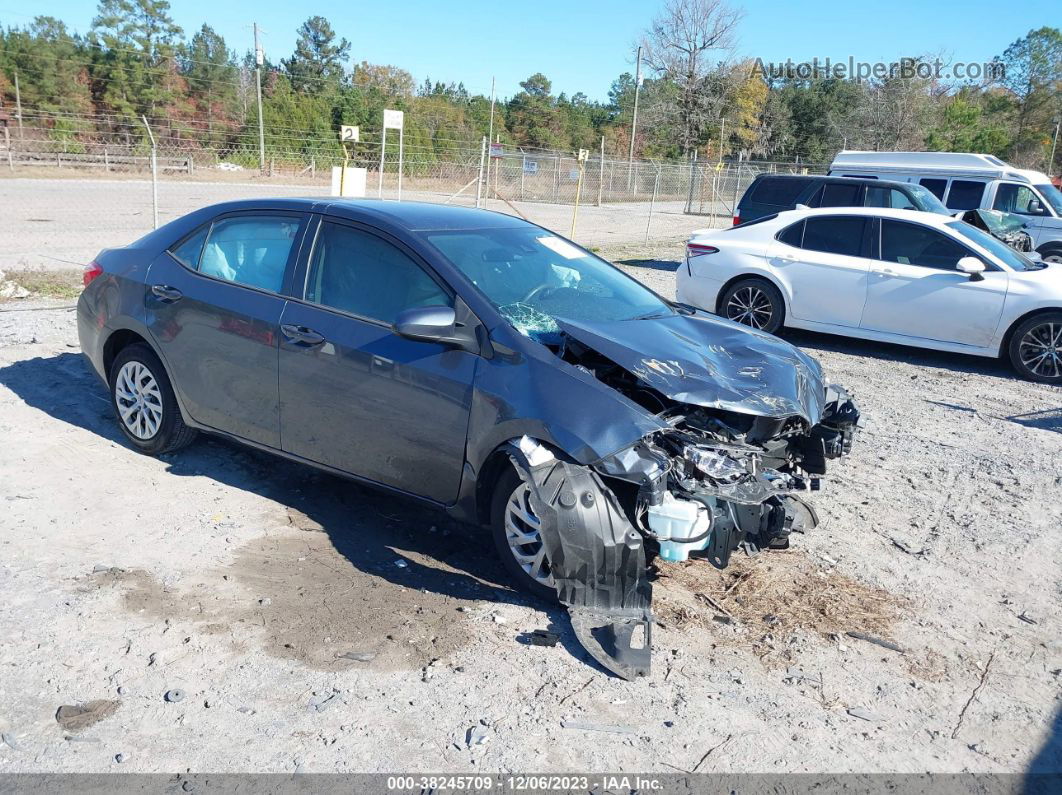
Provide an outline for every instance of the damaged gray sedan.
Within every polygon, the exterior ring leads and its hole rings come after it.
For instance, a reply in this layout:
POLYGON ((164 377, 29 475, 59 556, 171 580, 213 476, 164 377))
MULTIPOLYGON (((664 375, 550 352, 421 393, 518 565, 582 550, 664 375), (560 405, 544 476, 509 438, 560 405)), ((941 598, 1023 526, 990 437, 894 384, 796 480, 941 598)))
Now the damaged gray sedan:
POLYGON ((233 202, 196 211, 123 248, 105 249, 87 269, 77 315, 82 349, 108 388, 119 426, 132 447, 149 454, 169 453, 191 442, 197 431, 217 434, 445 509, 459 519, 489 526, 505 567, 522 587, 567 606, 579 642, 606 668, 627 679, 649 673, 652 623, 649 561, 700 558, 721 569, 738 549, 748 553, 788 547, 790 534, 815 527, 815 512, 799 495, 816 488, 828 461, 848 453, 859 422, 859 411, 844 389, 826 384, 818 362, 779 339, 662 298, 605 261, 540 227, 502 214, 423 204, 287 199, 233 202))

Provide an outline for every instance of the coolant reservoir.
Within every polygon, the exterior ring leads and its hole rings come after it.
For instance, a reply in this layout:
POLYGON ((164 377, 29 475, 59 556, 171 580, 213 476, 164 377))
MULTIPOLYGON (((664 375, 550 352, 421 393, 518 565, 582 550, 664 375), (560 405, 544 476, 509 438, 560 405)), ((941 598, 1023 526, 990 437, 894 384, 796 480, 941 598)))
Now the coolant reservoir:
POLYGON ((670 492, 665 492, 661 505, 648 507, 648 525, 660 542, 660 557, 671 562, 688 560, 689 552, 706 548, 710 539, 711 513, 703 504, 689 500, 675 498, 670 492))

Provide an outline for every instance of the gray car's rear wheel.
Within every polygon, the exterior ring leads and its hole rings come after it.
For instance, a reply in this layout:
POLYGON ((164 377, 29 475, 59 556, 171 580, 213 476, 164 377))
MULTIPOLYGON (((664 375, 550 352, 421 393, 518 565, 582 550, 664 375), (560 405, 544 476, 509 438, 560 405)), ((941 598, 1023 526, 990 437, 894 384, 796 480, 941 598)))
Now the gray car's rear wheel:
POLYGON ((771 334, 777 333, 783 325, 785 310, 782 295, 774 285, 764 279, 748 278, 736 282, 725 291, 720 301, 720 314, 729 319, 771 334))
POLYGON ((530 489, 511 466, 501 475, 493 493, 491 509, 491 527, 493 539, 500 559, 507 572, 517 586, 543 599, 555 601, 557 596, 549 564, 540 534, 542 520, 536 516, 529 503, 530 489))
POLYGON ((1019 325, 1011 335, 1008 353, 1012 366, 1023 377, 1029 380, 1062 386, 1062 312, 1047 312, 1028 319, 1019 325))
POLYGON ((127 439, 137 450, 149 455, 158 455, 176 450, 187 445, 196 436, 196 431, 184 423, 170 382, 160 360, 147 344, 137 343, 123 348, 115 358, 110 368, 109 379, 111 402, 120 428, 127 439))

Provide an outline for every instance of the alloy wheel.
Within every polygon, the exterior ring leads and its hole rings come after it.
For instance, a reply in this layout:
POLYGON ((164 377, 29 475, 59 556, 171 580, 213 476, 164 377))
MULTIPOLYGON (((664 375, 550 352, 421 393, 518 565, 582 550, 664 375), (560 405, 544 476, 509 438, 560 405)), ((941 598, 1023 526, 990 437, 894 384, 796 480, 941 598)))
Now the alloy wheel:
POLYGON ((515 561, 533 581, 547 587, 554 589, 555 585, 545 553, 545 548, 540 535, 541 522, 529 505, 530 487, 522 481, 516 487, 507 502, 505 513, 505 532, 510 551, 515 561))
POLYGON ((1034 327, 1028 330, 1020 341, 1018 350, 1021 363, 1034 375, 1046 378, 1057 378, 1062 376, 1062 323, 1049 322, 1034 327))
POLYGON ((155 436, 161 425, 163 415, 161 391, 155 377, 143 363, 133 360, 123 365, 119 371, 115 382, 114 395, 120 417, 127 431, 138 439, 146 441, 155 436))
POLYGON ((726 305, 726 314, 728 319, 762 330, 769 324, 773 315, 773 307, 770 297, 762 290, 754 286, 747 286, 735 291, 726 305))

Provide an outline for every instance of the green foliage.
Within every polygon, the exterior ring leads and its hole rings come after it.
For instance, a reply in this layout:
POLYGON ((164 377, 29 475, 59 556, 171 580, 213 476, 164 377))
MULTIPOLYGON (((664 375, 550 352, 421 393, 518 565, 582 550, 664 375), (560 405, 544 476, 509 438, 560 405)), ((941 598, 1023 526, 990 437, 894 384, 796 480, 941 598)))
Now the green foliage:
MULTIPOLYGON (((1062 114, 1062 31, 1044 26, 1009 45, 997 60, 1007 68, 1003 80, 951 87, 932 80, 888 78, 861 82, 826 78, 765 80, 745 63, 711 64, 705 59, 694 77, 680 69, 652 68, 640 88, 635 156, 676 161, 696 150, 700 158, 737 157, 828 162, 840 148, 921 148, 992 153, 1020 165, 1044 168, 1056 119, 1062 114)), ((49 138, 67 147, 81 146, 98 133, 118 134, 131 146, 146 147, 140 116, 145 114, 160 135, 190 150, 209 149, 221 159, 254 169, 259 162, 254 54, 237 55, 212 27, 205 23, 187 39, 171 18, 168 0, 100 0, 90 32, 82 38, 57 19, 39 15, 26 26, 0 29, 0 106, 9 113, 17 74, 23 107, 50 128, 49 138)), ((294 53, 275 64, 267 62, 261 67, 267 158, 296 163, 316 158, 321 165, 344 156, 335 132, 340 124, 358 124, 368 145, 354 150, 360 165, 371 165, 385 107, 406 112, 404 136, 411 170, 442 160, 476 161, 491 122, 491 97, 470 93, 462 83, 419 80, 399 66, 352 62, 350 45, 323 16, 311 16, 300 26, 294 53)), ((505 144, 527 148, 598 151, 603 137, 608 154, 625 159, 630 146, 636 82, 630 72, 617 76, 604 103, 581 94, 555 93, 548 75, 536 71, 509 98, 499 97, 494 107, 493 132, 505 144)))

